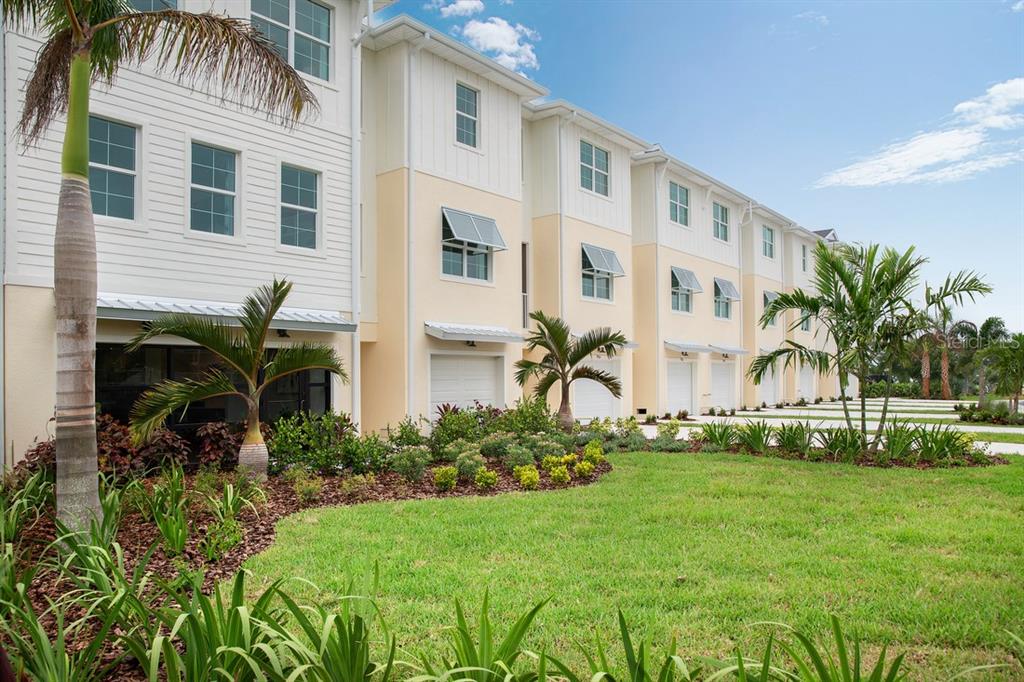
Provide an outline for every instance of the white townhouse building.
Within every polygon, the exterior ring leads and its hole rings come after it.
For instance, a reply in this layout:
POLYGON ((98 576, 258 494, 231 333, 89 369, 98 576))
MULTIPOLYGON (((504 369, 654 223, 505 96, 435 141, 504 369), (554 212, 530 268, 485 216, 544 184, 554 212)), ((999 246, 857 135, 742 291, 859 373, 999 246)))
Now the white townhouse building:
MULTIPOLYGON (((368 3, 350 0, 179 0, 176 7, 197 12, 212 11, 249 19, 262 28, 308 82, 319 102, 320 114, 288 129, 220 98, 218 93, 191 90, 147 66, 122 68, 113 87, 94 87, 90 124, 90 179, 97 236, 98 300, 96 392, 100 410, 126 420, 132 401, 143 388, 163 379, 197 376, 211 363, 206 351, 169 339, 158 339, 137 353, 126 354, 122 347, 143 321, 167 311, 184 311, 219 317, 231 316, 246 293, 277 276, 294 282, 293 293, 275 323, 275 346, 311 338, 334 345, 354 378, 348 386, 315 370, 282 382, 265 396, 264 417, 298 409, 359 411, 357 322, 358 254, 358 183, 361 32, 367 28, 368 3)), ((2 430, 6 462, 21 456, 34 440, 52 436, 55 388, 53 253, 63 122, 58 120, 34 148, 24 149, 15 133, 27 81, 42 41, 35 34, 2 32, 4 148, 0 341, 2 348, 2 430)), ((190 407, 187 422, 241 419, 242 405, 216 398, 190 407)), ((175 0, 131 0, 140 11, 175 4, 175 0)))

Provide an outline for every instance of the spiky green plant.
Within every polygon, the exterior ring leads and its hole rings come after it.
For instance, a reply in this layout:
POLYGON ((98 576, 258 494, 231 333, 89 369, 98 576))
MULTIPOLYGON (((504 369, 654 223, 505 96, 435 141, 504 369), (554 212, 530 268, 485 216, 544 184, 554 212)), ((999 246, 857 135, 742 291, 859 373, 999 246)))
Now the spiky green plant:
POLYGON ((737 428, 736 435, 736 441, 743 448, 752 453, 759 454, 764 454, 771 445, 774 429, 764 420, 754 421, 749 419, 746 423, 737 428))
POLYGON ((0 546, 13 542, 22 529, 38 520, 52 493, 52 487, 44 472, 38 471, 21 481, 12 476, 7 480, 0 480, 0 546))
POLYGON ((727 450, 733 447, 737 441, 737 428, 734 424, 727 422, 706 422, 701 425, 699 439, 703 442, 716 448, 723 450, 727 450))

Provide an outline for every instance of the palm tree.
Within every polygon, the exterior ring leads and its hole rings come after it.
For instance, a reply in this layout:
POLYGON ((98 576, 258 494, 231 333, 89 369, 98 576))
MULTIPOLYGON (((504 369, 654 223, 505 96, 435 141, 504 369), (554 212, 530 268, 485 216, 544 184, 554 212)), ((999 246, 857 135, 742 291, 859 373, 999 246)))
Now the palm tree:
MULTIPOLYGON (((822 373, 834 369, 838 373, 847 427, 854 428, 845 397, 849 374, 854 374, 864 387, 873 363, 885 372, 887 386, 878 428, 870 445, 872 451, 878 448, 888 409, 894 365, 909 354, 909 346, 919 335, 921 316, 910 301, 926 259, 916 256, 912 247, 902 254, 888 247, 880 252, 878 246, 841 245, 833 249, 820 242, 816 248, 815 269, 810 292, 801 289, 781 294, 765 308, 760 323, 764 328, 777 316, 789 310, 797 313, 792 330, 809 318, 815 318, 825 337, 820 345, 834 350, 819 350, 789 340, 780 348, 755 358, 747 372, 756 383, 781 360, 787 368, 800 362, 809 364, 822 373)), ((944 285, 930 294, 932 303, 960 300, 987 287, 971 272, 948 277, 944 285)), ((862 391, 860 429, 863 438, 867 441, 866 397, 862 391)))
POLYGON ((953 319, 953 305, 962 303, 963 298, 968 297, 973 301, 976 295, 984 295, 991 292, 991 287, 972 272, 961 272, 956 276, 960 281, 952 281, 949 277, 940 289, 932 289, 929 285, 925 285, 925 312, 930 323, 923 340, 922 359, 922 388, 925 399, 930 398, 930 359, 929 352, 932 344, 938 347, 940 352, 940 367, 941 393, 943 401, 953 399, 949 378, 950 368, 950 348, 952 339, 963 334, 976 335, 977 329, 972 322, 953 319), (952 295, 945 293, 951 290, 958 292, 952 295))
POLYGON ((991 316, 985 320, 979 328, 977 337, 978 343, 978 350, 974 356, 978 367, 978 386, 979 396, 978 405, 983 406, 986 400, 987 392, 987 379, 988 359, 982 351, 986 348, 1007 339, 1009 335, 1004 321, 1001 317, 991 316))
POLYGON ((153 65, 187 84, 214 84, 248 108, 259 109, 283 121, 295 121, 318 104, 300 76, 248 22, 211 13, 197 14, 170 9, 151 12, 135 12, 125 0, 1 0, 5 29, 39 31, 46 39, 25 89, 25 105, 18 127, 27 146, 38 140, 57 117, 67 114, 61 161, 61 179, 54 243, 54 283, 57 353, 56 446, 57 457, 56 502, 59 517, 71 527, 86 527, 90 515, 99 517, 94 380, 96 281, 96 247, 88 177, 89 150, 88 139, 90 88, 97 81, 110 85, 122 64, 138 64, 151 57, 153 65))
POLYGON ((984 348, 982 353, 991 364, 991 368, 997 376, 996 390, 1010 396, 1012 411, 1016 413, 1019 409, 1021 395, 1024 391, 1024 333, 1017 333, 1004 340, 984 348))
POLYGON ((526 340, 526 351, 532 351, 540 347, 544 352, 544 357, 538 362, 526 359, 517 361, 515 379, 521 387, 532 377, 540 377, 533 392, 544 400, 552 386, 558 383, 560 387, 559 425, 567 432, 572 430, 574 422, 570 401, 569 386, 578 379, 588 379, 600 383, 616 397, 621 397, 622 386, 619 378, 607 372, 582 364, 593 353, 602 352, 612 357, 623 348, 627 342, 621 332, 613 332, 609 326, 593 329, 579 336, 574 336, 566 322, 560 318, 547 316, 542 310, 530 313, 530 318, 537 323, 537 327, 526 340))
POLYGON ((168 416, 194 402, 221 396, 235 396, 245 401, 247 408, 247 429, 239 454, 239 464, 261 479, 266 477, 268 453, 261 431, 259 417, 261 396, 269 385, 287 376, 310 369, 322 369, 336 374, 347 383, 348 377, 333 348, 325 345, 305 342, 280 348, 271 356, 264 345, 272 322, 291 290, 291 283, 275 279, 272 284, 259 287, 244 300, 238 322, 242 330, 207 317, 185 314, 170 314, 144 324, 143 330, 128 343, 128 351, 135 351, 152 338, 163 335, 176 336, 206 348, 216 356, 219 365, 209 369, 201 380, 165 381, 142 394, 133 406, 131 416, 131 430, 137 442, 147 441, 168 416))

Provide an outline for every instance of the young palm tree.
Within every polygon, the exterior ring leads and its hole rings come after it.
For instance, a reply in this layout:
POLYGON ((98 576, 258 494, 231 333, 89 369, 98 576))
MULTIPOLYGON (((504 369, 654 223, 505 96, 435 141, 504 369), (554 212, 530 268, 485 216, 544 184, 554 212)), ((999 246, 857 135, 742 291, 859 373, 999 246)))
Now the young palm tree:
POLYGON ((987 397, 987 372, 989 365, 989 360, 983 352, 985 348, 1006 340, 1009 335, 1004 320, 996 316, 991 316, 985 320, 979 328, 977 337, 978 345, 974 360, 978 370, 978 386, 979 396, 978 405, 983 406, 987 397))
POLYGON ((56 433, 57 468, 56 503, 59 517, 71 527, 86 527, 89 515, 98 516, 94 375, 96 282, 96 247, 88 177, 89 150, 88 137, 90 90, 95 82, 111 84, 121 65, 136 65, 152 57, 151 64, 188 84, 212 85, 247 107, 263 111, 283 121, 292 121, 317 107, 314 96, 299 76, 248 22, 210 13, 196 14, 171 9, 137 13, 126 0, 0 0, 5 29, 39 31, 45 40, 25 89, 25 105, 18 128, 27 146, 38 140, 56 118, 67 114, 61 162, 61 180, 54 244, 54 289, 56 303, 57 365, 56 433))
POLYGON ((978 331, 972 322, 953 319, 953 306, 961 304, 964 298, 969 297, 973 302, 975 295, 984 295, 991 292, 991 287, 971 272, 962 272, 955 276, 961 280, 953 283, 950 278, 937 290, 925 285, 925 307, 930 323, 922 353, 922 387, 925 399, 930 398, 930 359, 928 352, 930 345, 938 346, 940 353, 940 367, 941 395, 943 400, 952 400, 952 392, 949 379, 950 369, 950 351, 951 341, 958 336, 965 334, 975 335, 978 331), (951 287, 958 293, 952 295, 944 294, 951 287), (925 391, 926 379, 929 390, 925 391))
POLYGON ((997 377, 996 390, 1010 396, 1011 409, 1015 413, 1019 411, 1021 395, 1024 391, 1024 333, 1016 333, 1002 341, 984 348, 982 352, 991 364, 991 368, 997 377))
POLYGON ((593 329, 577 337, 573 336, 567 322, 557 317, 550 317, 541 311, 534 311, 529 317, 537 323, 537 327, 526 340, 526 351, 532 351, 540 347, 544 352, 544 357, 538 362, 526 359, 517 361, 515 379, 521 387, 532 377, 540 378, 533 391, 539 398, 545 399, 551 387, 558 383, 560 387, 559 425, 567 432, 572 430, 574 422, 570 401, 570 385, 577 379, 589 379, 600 383, 616 397, 621 397, 622 387, 620 379, 609 373, 583 364, 589 356, 600 351, 612 357, 623 348, 627 342, 621 332, 614 332, 607 327, 593 329))
POLYGON ((271 358, 265 346, 271 323, 291 290, 291 283, 275 279, 272 284, 259 287, 245 299, 238 320, 241 330, 206 317, 187 314, 170 314, 146 323, 141 331, 128 343, 128 351, 138 350, 146 341, 161 335, 173 335, 199 345, 216 354, 220 367, 210 368, 201 380, 165 381, 142 394, 131 410, 131 430, 137 442, 146 441, 168 416, 193 402, 221 396, 234 396, 245 401, 247 409, 247 429, 239 454, 239 465, 262 479, 267 475, 268 452, 260 429, 260 398, 269 385, 287 376, 310 369, 322 369, 337 374, 345 383, 349 379, 333 348, 325 345, 306 342, 278 348, 271 358), (228 373, 239 375, 240 387, 228 373))

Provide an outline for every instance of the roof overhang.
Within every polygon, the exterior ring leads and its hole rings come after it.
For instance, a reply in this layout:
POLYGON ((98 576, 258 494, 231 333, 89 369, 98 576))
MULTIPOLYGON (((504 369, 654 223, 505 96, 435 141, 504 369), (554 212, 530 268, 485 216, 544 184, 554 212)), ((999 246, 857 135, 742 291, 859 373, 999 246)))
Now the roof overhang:
POLYGON ((706 190, 710 189, 713 192, 737 204, 757 204, 755 200, 741 192, 669 154, 660 145, 656 145, 633 155, 632 159, 633 165, 642 165, 650 163, 666 163, 671 171, 706 190))
POLYGON ((727 346, 722 345, 710 344, 709 346, 712 351, 725 355, 747 355, 748 351, 744 348, 727 346))
MULTIPOLYGON (((151 297, 105 293, 98 293, 97 298, 97 318, 110 320, 150 321, 167 314, 190 314, 208 317, 232 326, 240 326, 238 319, 242 312, 242 306, 238 304, 164 297, 151 297)), ((274 329, 354 332, 357 326, 337 311, 282 307, 278 312, 270 327, 274 329)))
POLYGON ((650 148, 650 143, 588 111, 582 109, 569 102, 560 99, 546 102, 528 102, 524 104, 525 117, 529 120, 539 120, 553 116, 559 116, 567 118, 584 129, 588 130, 626 148, 631 152, 637 152, 650 148))
POLYGON ((507 328, 501 327, 427 321, 424 325, 424 329, 427 335, 446 341, 481 342, 496 343, 523 343, 524 339, 522 335, 507 328))
POLYGON ((712 352, 712 348, 707 345, 681 341, 666 340, 664 344, 667 349, 674 352, 685 353, 708 353, 712 352))
POLYGON ((548 95, 549 90, 518 73, 509 69, 438 30, 403 14, 372 28, 363 44, 374 50, 381 50, 401 42, 417 42, 418 46, 439 56, 450 62, 512 91, 524 98, 531 99, 548 95))

